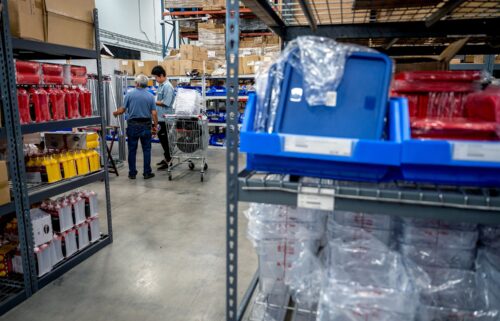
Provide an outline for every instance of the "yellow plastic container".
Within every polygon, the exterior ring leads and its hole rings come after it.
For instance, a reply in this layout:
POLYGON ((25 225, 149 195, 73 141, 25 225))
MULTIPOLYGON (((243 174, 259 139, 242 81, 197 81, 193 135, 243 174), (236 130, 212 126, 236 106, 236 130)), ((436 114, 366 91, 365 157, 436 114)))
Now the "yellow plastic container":
POLYGON ((89 162, 87 157, 85 153, 79 152, 77 152, 75 157, 77 166, 78 174, 79 175, 83 175, 88 174, 90 170, 89 167, 89 162))
POLYGON ((91 166, 93 169, 93 171, 97 171, 101 169, 101 162, 99 153, 95 150, 92 150, 91 153, 92 156, 91 161, 91 166))
POLYGON ((64 178, 67 179, 77 176, 77 173, 75 161, 73 156, 69 153, 63 153, 61 154, 60 155, 60 162, 62 163, 62 167, 64 172, 64 178))
POLYGON ((42 163, 46 170, 48 183, 49 182, 50 183, 56 182, 62 180, 62 176, 60 167, 59 163, 54 157, 50 156, 49 157, 45 157, 42 163))

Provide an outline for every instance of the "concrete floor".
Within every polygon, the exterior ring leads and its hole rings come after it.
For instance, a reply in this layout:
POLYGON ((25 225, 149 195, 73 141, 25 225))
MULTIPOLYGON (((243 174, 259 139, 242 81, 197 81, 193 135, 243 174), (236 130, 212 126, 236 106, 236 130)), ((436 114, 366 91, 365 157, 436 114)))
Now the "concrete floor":
MULTIPOLYGON (((111 176, 111 184, 114 242, 67 273, 3 316, 0 320, 39 321, 65 321, 69 320, 86 321, 116 320, 123 321, 223 321, 225 315, 225 151, 209 149, 209 166, 204 183, 200 183, 200 172, 189 172, 185 166, 176 170, 173 181, 168 181, 166 172, 156 172, 156 177, 150 180, 142 180, 141 169, 137 180, 132 181, 127 178, 127 167, 120 169, 120 177, 111 176)), ((243 293, 256 268, 256 259, 252 246, 245 237, 246 223, 244 216, 240 214, 240 281, 239 292, 243 293)), ((154 143, 154 163, 160 159, 160 148, 154 143)), ((103 195, 103 184, 94 184, 89 187, 103 195)), ((105 230, 105 224, 101 223, 101 229, 105 230)))

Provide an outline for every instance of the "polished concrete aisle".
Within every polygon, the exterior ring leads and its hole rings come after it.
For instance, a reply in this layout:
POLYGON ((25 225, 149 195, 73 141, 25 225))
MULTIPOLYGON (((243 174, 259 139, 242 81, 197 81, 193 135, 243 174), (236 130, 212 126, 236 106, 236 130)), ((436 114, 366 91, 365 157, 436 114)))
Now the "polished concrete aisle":
MULTIPOLYGON (((209 166, 204 183, 200 183, 200 172, 189 172, 186 166, 175 172, 173 181, 168 181, 166 172, 156 172, 157 177, 145 181, 140 174, 135 182, 128 179, 126 167, 120 170, 121 177, 111 176, 111 189, 113 213, 114 243, 88 259, 5 315, 0 320, 39 321, 115 321, 224 321, 225 302, 225 150, 209 149, 209 166)), ((255 254, 245 235, 245 219, 240 210, 240 273, 241 281, 240 292, 244 291, 256 268, 255 254)), ((159 146, 154 145, 154 162, 159 160, 159 146)), ((103 191, 103 184, 95 184, 90 187, 99 192, 103 191)))

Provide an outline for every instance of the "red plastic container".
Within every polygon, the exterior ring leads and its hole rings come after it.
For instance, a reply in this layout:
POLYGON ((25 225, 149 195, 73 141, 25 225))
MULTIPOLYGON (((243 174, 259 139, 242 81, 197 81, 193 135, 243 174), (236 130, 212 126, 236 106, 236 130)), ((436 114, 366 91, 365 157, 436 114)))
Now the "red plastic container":
POLYGON ((36 62, 33 62, 16 60, 16 72, 26 74, 39 74, 40 68, 40 63, 36 62))
POLYGON ((20 123, 23 124, 28 124, 32 122, 32 121, 30 113, 30 105, 28 92, 23 88, 18 88, 17 91, 18 106, 20 119, 20 123))
POLYGON ((42 88, 31 87, 29 91, 30 99, 30 113, 32 118, 37 122, 45 122, 51 120, 50 116, 49 105, 49 101, 47 92, 42 88))
POLYGON ((64 89, 65 97, 66 115, 68 119, 70 119, 79 118, 80 116, 78 104, 78 93, 73 89, 66 89, 68 88, 64 89))
POLYGON ((62 85, 64 81, 64 77, 63 76, 55 75, 45 75, 44 73, 43 78, 43 83, 47 85, 62 85))
POLYGON ((395 75, 395 80, 418 81, 423 81, 427 82, 432 81, 440 81, 463 82, 472 82, 481 81, 486 78, 486 74, 482 71, 413 71, 411 72, 401 72, 395 75))
POLYGON ((62 78, 63 72, 63 67, 62 65, 54 64, 42 64, 42 71, 44 75, 48 75, 61 76, 62 78))
POLYGON ((83 85, 83 86, 87 84, 87 76, 72 76, 71 81, 72 85, 83 85))
POLYGON ((87 73, 86 67, 82 66, 70 66, 71 74, 74 77, 82 77, 82 76, 86 77, 87 73))
POLYGON ((80 115, 83 117, 88 117, 92 116, 91 92, 88 89, 84 88, 77 88, 76 90, 79 94, 78 98, 79 100, 79 105, 80 115))
POLYGON ((21 85, 36 85, 40 84, 40 76, 39 74, 25 73, 16 72, 16 84, 21 85))
POLYGON ((481 121, 489 121, 496 122, 500 127, 500 87, 495 87, 489 86, 486 90, 468 95, 465 104, 465 116, 470 119, 481 121))
POLYGON ((65 111, 65 95, 64 93, 61 89, 57 88, 49 88, 47 91, 49 98, 50 108, 53 120, 63 120, 66 118, 65 111))
POLYGON ((434 118, 416 119, 411 121, 412 137, 417 138, 440 139, 470 140, 487 141, 493 141, 500 140, 500 127, 496 122, 480 121, 471 121, 470 119, 457 117, 450 120, 443 120, 434 118))

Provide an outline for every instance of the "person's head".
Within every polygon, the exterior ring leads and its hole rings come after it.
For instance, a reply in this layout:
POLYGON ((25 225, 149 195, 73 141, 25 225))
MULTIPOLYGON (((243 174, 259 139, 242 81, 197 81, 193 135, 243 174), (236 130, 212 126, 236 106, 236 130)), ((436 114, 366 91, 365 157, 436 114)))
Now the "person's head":
POLYGON ((140 74, 135 77, 135 83, 137 88, 146 88, 148 85, 148 81, 149 81, 148 77, 142 74, 140 74))
POLYGON ((155 66, 152 70, 151 73, 155 78, 156 81, 161 84, 161 83, 165 82, 166 78, 166 72, 164 68, 162 66, 158 65, 159 66, 155 66))

